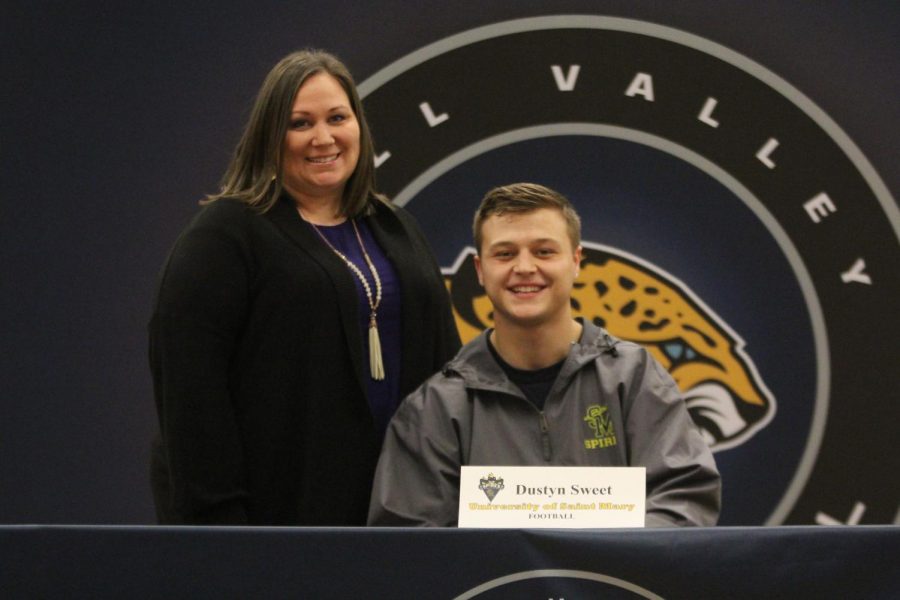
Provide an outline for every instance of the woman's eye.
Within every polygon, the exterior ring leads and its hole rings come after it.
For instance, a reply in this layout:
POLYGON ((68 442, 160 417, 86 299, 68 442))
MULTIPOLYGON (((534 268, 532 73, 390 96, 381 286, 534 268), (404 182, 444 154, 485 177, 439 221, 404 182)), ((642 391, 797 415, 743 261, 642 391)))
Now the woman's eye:
POLYGON ((293 120, 290 124, 291 128, 296 129, 301 129, 308 126, 309 122, 307 120, 299 119, 297 120, 293 120))
POLYGON ((345 121, 347 117, 344 115, 339 115, 341 114, 337 115, 332 115, 330 119, 331 122, 340 122, 345 121))

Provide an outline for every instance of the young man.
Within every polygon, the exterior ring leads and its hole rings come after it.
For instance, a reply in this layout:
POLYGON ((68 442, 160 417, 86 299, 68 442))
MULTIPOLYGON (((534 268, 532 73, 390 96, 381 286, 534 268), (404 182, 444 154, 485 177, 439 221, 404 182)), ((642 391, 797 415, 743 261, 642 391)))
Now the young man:
POLYGON ((446 366, 406 399, 390 423, 378 467, 369 514, 369 525, 452 526, 457 524, 460 465, 645 466, 647 479, 647 526, 715 525, 720 507, 720 478, 711 453, 690 418, 674 380, 640 345, 615 339, 601 328, 572 318, 570 296, 581 259, 580 220, 566 197, 545 187, 527 183, 499 187, 487 193, 476 214, 473 228, 477 255, 475 262, 479 279, 494 306, 495 326, 465 346, 446 366))

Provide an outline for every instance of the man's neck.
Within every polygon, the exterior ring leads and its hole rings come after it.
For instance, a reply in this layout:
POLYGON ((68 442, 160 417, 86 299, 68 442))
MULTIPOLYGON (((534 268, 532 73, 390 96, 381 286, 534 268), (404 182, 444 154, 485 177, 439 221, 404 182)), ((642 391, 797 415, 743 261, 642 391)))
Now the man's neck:
POLYGON ((490 340, 504 361, 515 368, 525 370, 536 370, 551 366, 563 360, 568 354, 570 345, 580 338, 582 330, 582 324, 570 318, 562 322, 537 326, 519 326, 497 322, 490 340))

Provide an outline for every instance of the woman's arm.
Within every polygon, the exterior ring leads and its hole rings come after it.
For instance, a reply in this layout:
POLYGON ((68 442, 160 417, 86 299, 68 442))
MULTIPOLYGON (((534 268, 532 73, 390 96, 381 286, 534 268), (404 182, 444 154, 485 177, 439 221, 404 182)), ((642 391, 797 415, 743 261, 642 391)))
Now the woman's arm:
POLYGON ((157 300, 150 326, 150 359, 161 432, 163 455, 168 476, 169 506, 163 511, 181 523, 204 524, 241 524, 247 521, 245 484, 240 438, 230 391, 230 379, 234 371, 233 358, 237 340, 245 321, 249 303, 249 253, 245 234, 235 211, 216 206, 201 213, 175 244, 161 276, 157 300))

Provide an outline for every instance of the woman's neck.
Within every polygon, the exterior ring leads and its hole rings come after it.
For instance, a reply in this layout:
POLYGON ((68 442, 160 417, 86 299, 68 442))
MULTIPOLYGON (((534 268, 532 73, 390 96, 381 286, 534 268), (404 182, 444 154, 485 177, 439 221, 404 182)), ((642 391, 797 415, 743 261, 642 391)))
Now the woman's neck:
POLYGON ((340 204, 339 199, 304 199, 300 200, 295 198, 295 204, 302 219, 315 225, 336 225, 346 221, 347 217, 340 212, 340 204))

